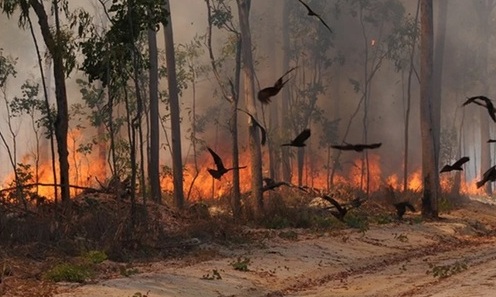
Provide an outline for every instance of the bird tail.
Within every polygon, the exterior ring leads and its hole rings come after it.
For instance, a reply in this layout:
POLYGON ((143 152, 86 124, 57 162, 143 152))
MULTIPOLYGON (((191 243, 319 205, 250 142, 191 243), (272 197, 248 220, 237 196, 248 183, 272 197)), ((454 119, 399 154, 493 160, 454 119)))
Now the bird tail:
POLYGON ((483 187, 482 186, 486 183, 482 180, 477 182, 476 183, 477 188, 483 187))

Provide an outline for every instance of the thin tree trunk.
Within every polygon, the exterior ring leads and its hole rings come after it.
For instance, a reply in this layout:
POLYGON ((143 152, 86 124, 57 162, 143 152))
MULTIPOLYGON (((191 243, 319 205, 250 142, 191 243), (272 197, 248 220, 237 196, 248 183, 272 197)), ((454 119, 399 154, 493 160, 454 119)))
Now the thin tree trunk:
POLYGON ((67 148, 68 121, 68 107, 65 80, 65 72, 62 51, 62 46, 59 41, 60 30, 60 26, 58 5, 58 1, 53 1, 55 14, 56 26, 55 36, 52 35, 52 29, 48 22, 48 18, 42 3, 35 0, 28 1, 38 17, 42 35, 46 45, 53 59, 57 109, 56 119, 54 125, 55 135, 57 142, 57 147, 59 158, 59 171, 61 187, 61 200, 66 204, 70 202, 69 177, 68 146, 67 148))
POLYGON ((161 194, 159 172, 159 165, 160 161, 159 152, 160 147, 159 126, 159 109, 158 86, 158 58, 156 32, 152 29, 148 29, 148 42, 150 63, 149 74, 149 96, 150 100, 149 104, 150 108, 150 146, 148 168, 148 172, 151 194, 151 199, 156 202, 161 202, 161 194))
MULTIPOLYGON (((176 206, 180 209, 184 209, 183 174, 182 151, 181 142, 180 117, 180 111, 178 93, 174 44, 171 13, 169 15, 167 24, 164 24, 164 35, 166 54, 167 73, 169 94, 169 98, 171 122, 171 140, 172 144, 173 174, 174 198, 176 206)), ((165 9, 170 12, 170 8, 169 1, 165 0, 165 9)))
MULTIPOLYGON (((285 69, 289 69, 289 60, 290 58, 289 53, 290 47, 289 24, 289 19, 288 17, 291 5, 289 1, 284 1, 284 6, 282 10, 283 16, 282 32, 283 38, 283 66, 285 69)), ((281 127, 280 131, 283 135, 290 130, 286 128, 289 127, 288 122, 290 94, 290 89, 287 87, 282 89, 282 98, 286 99, 279 101, 281 105, 280 112, 280 122, 279 126, 281 127)), ((289 147, 285 146, 281 148, 281 174, 283 181, 287 182, 291 182, 292 174, 290 159, 289 147)))
MULTIPOLYGON (((414 68, 414 62, 415 52, 417 41, 417 26, 415 26, 414 37, 411 44, 410 60, 409 67, 407 87, 407 100, 405 114, 404 139, 404 149, 403 182, 403 192, 407 191, 408 187, 408 171, 409 149, 409 134, 410 122, 411 100, 411 95, 412 79, 414 68)), ((419 15, 420 5, 420 0, 417 3, 417 8, 415 18, 415 24, 417 24, 419 15)))
MULTIPOLYGON (((242 43, 242 53, 243 67, 242 67, 244 87, 244 95, 247 109, 249 113, 256 117, 256 107, 254 89, 255 89, 254 80, 254 68, 252 54, 252 50, 251 35, 249 23, 249 15, 251 3, 251 0, 237 0, 238 9, 242 43)), ((263 215, 264 208, 262 186, 261 146, 257 127, 252 123, 250 123, 249 130, 249 144, 251 157, 252 185, 252 195, 256 202, 257 212, 257 216, 260 217, 263 215)))

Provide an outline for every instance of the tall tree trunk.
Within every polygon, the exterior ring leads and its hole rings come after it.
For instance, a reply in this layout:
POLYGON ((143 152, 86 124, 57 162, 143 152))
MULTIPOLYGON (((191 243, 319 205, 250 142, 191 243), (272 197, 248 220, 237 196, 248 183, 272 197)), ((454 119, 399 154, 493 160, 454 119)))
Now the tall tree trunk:
POLYGON ((231 198, 231 204, 233 215, 235 219, 240 217, 241 209, 241 198, 240 181, 239 160, 238 130, 238 108, 240 88, 241 59, 242 49, 242 43, 241 36, 237 35, 236 52, 235 80, 234 85, 231 85, 232 100, 231 104, 232 108, 231 136, 232 140, 232 166, 237 169, 233 169, 233 190, 231 198))
POLYGON ((46 45, 53 59, 55 84, 55 89, 57 112, 54 125, 55 135, 57 142, 57 149, 59 157, 59 170, 61 189, 61 198, 63 203, 67 203, 70 201, 69 180, 69 169, 67 139, 68 129, 68 107, 65 80, 65 71, 62 52, 62 46, 59 38, 56 37, 60 35, 60 24, 58 14, 58 1, 53 1, 56 21, 56 36, 52 36, 52 29, 49 24, 47 15, 42 3, 35 0, 28 1, 39 19, 39 23, 42 35, 46 45))
MULTIPOLYGON (((290 47, 289 24, 289 19, 288 17, 291 5, 289 1, 284 1, 284 6, 282 10, 283 16, 282 32, 283 40, 283 68, 289 69, 289 59, 290 61, 289 53, 290 47)), ((280 100, 281 107, 280 110, 280 133, 284 135, 287 132, 291 130, 286 127, 289 127, 288 118, 289 113, 290 89, 287 87, 282 89, 282 100, 280 100)), ((292 174, 290 159, 289 147, 285 146, 281 148, 281 173, 283 181, 287 182, 291 182, 292 174)))
MULTIPOLYGON (((491 15, 496 3, 492 0, 485 0, 483 1, 474 1, 479 22, 479 35, 481 39, 479 50, 479 54, 480 60, 478 64, 481 71, 481 77, 488 78, 488 62, 489 42, 487 42, 491 35, 489 28, 490 28, 492 22, 491 15)), ((481 157, 480 166, 481 176, 491 165, 490 149, 486 142, 490 138, 489 123, 489 118, 485 109, 480 109, 480 137, 481 157)), ((482 94, 486 95, 488 93, 489 89, 488 79, 483 79, 482 94)), ((491 183, 486 183, 483 188, 488 195, 492 195, 492 190, 491 183)))
POLYGON ((150 63, 149 74, 149 82, 150 130, 150 148, 148 160, 148 172, 151 194, 151 199, 156 202, 161 202, 161 195, 159 171, 159 160, 160 162, 159 153, 160 144, 159 131, 159 109, 158 86, 158 56, 156 34, 155 30, 151 29, 148 29, 148 42, 150 63))
MULTIPOLYGON (((442 81, 445 41, 445 37, 447 21, 447 14, 448 4, 447 0, 440 0, 438 3, 437 28, 435 38, 435 43, 433 61, 433 85, 434 87, 432 91, 433 109, 433 123, 434 135, 440 135, 441 128, 441 117, 442 81)), ((435 143, 436 155, 439 155, 440 145, 440 137, 435 137, 435 143)))
MULTIPOLYGON (((164 34, 166 54, 167 73, 169 93, 169 98, 171 118, 171 136, 172 148, 173 170, 174 199, 177 207, 180 209, 184 208, 183 175, 183 170, 181 144, 180 117, 180 111, 178 93, 175 60, 175 54, 173 38, 172 22, 171 13, 169 15, 167 24, 164 24, 164 34)), ((169 1, 165 0, 165 9, 170 12, 170 8, 169 1)))
MULTIPOLYGON (((404 154, 403 177, 403 192, 407 191, 408 187, 408 178, 409 144, 409 134, 410 122, 411 100, 411 96, 412 78, 414 69, 414 65, 415 51, 417 43, 417 26, 415 26, 415 33, 413 38, 411 42, 411 48, 409 64, 409 68, 407 86, 407 98, 405 114, 404 139, 404 154)), ((415 24, 418 25, 418 21, 420 6, 420 0, 418 0, 417 4, 417 8, 415 18, 415 24)))
MULTIPOLYGON (((251 0, 237 0, 238 9, 242 43, 242 57, 243 65, 242 70, 243 74, 244 90, 245 103, 249 113, 256 117, 256 105, 254 93, 254 68, 252 54, 252 50, 251 35, 249 23, 249 15, 251 3, 251 0)), ((262 169, 261 146, 257 127, 252 123, 250 121, 249 132, 249 144, 251 157, 252 185, 252 195, 256 202, 257 212, 257 216, 262 217, 264 208, 262 188, 262 169)))
POLYGON ((438 218, 438 199, 439 187, 438 164, 438 159, 435 146, 438 135, 435 135, 435 130, 434 117, 437 113, 433 109, 435 105, 433 101, 433 25, 432 0, 421 0, 421 39, 420 78, 421 82, 420 97, 420 117, 421 129, 422 151, 422 170, 423 186, 422 209, 422 216, 429 218, 438 218))

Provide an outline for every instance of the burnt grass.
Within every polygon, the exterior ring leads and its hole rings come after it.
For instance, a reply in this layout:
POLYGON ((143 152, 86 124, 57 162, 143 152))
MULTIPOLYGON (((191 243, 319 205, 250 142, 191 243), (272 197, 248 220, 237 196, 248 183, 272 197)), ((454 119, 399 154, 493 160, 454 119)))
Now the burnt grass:
MULTIPOLYGON (((408 200, 420 210, 420 192, 396 193, 389 191, 380 191, 371 195, 361 206, 350 210, 343 221, 339 221, 330 214, 323 200, 318 198, 317 193, 309 193, 287 188, 282 188, 265 194, 265 215, 256 216, 253 207, 255 203, 245 196, 242 200, 241 216, 237 218, 232 217, 229 205, 229 197, 213 200, 204 200, 191 203, 185 210, 179 211, 169 205, 170 197, 165 197, 163 204, 139 201, 133 206, 129 200, 119 200, 112 194, 94 193, 77 195, 68 206, 47 201, 28 203, 27 207, 20 203, 0 197, 0 270, 0 290, 5 283, 11 288, 32 282, 31 286, 43 286, 49 293, 56 289, 45 277, 47 271, 61 263, 80 263, 83 256, 95 250, 104 253, 109 261, 99 264, 92 264, 95 271, 95 279, 137 272, 130 268, 129 263, 150 262, 174 258, 184 259, 194 257, 206 260, 217 256, 214 248, 207 251, 201 248, 204 243, 231 247, 256 244, 275 233, 263 231, 276 230, 281 237, 297 240, 290 229, 299 228, 312 232, 332 231, 353 228, 365 232, 370 224, 385 224, 397 221, 393 202, 408 200)), ((344 204, 363 194, 356 189, 338 188, 331 194, 344 204)), ((446 210, 456 207, 464 198, 446 196, 440 205, 446 210)), ((403 223, 420 223, 420 212, 406 214, 403 223)), ((24 291, 25 296, 31 295, 24 291)))

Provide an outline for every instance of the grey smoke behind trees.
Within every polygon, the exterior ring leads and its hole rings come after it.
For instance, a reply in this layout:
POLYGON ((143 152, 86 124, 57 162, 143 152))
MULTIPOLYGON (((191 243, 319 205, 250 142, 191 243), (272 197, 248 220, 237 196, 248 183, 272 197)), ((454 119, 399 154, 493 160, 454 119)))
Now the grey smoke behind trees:
MULTIPOLYGON (((476 68, 477 45, 486 42, 494 43, 494 38, 477 36, 476 17, 472 1, 450 0, 448 10, 444 72, 442 90, 442 129, 458 128, 462 111, 459 107, 466 96, 481 94, 482 81, 493 78, 482 77, 476 68)), ((334 31, 334 50, 329 51, 333 55, 339 52, 345 55, 345 63, 341 66, 332 66, 326 75, 327 92, 319 97, 318 103, 331 121, 338 112, 341 120, 337 143, 341 142, 346 124, 361 98, 353 89, 350 78, 363 82, 363 38, 357 18, 351 17, 346 9, 341 10, 339 19, 335 17, 334 4, 341 1, 320 0, 327 4, 328 11, 319 12, 334 31), (339 107, 334 106, 338 96, 340 102, 339 107)), ((404 94, 407 75, 396 72, 393 63, 385 59, 372 84, 369 117, 369 138, 371 142, 382 142, 383 146, 377 152, 381 157, 384 176, 396 172, 400 177, 403 157, 404 94)), ((251 29, 253 37, 257 77, 262 87, 270 84, 288 68, 282 62, 282 13, 276 10, 285 0, 252 0, 251 29)), ((10 98, 20 95, 20 87, 26 79, 40 80, 33 43, 29 31, 17 28, 17 15, 9 20, 5 15, 0 15, 0 45, 4 54, 19 58, 16 67, 19 75, 9 83, 8 91, 10 98)), ((207 20, 205 4, 203 0, 171 0, 171 5, 176 45, 190 42, 196 34, 201 35, 206 32, 207 20)), ((412 172, 420 167, 420 134, 418 108, 419 102, 418 83, 415 77, 413 84, 410 130, 410 168, 412 172)), ((474 162, 479 159, 478 110, 472 107, 465 110, 465 122, 463 155, 469 155, 474 162)), ((215 97, 213 91, 217 84, 212 74, 199 78, 197 89, 199 109, 200 114, 206 111, 212 102, 228 107, 228 103, 221 98, 215 97)), ((353 122, 347 141, 351 143, 362 142, 362 113, 360 112, 353 122)), ((68 80, 68 96, 72 102, 81 102, 79 91, 75 78, 84 78, 80 72, 74 72, 68 80)), ((209 124, 207 134, 200 136, 211 143, 217 138, 227 139, 228 131, 221 127, 216 134, 214 125, 209 124)), ((22 147, 28 149, 33 144, 23 122, 20 126, 19 141, 25 143, 22 147)), ((216 29, 214 35, 214 46, 219 50, 226 37, 216 29)), ((406 15, 415 16, 416 1, 405 1, 406 15)), ((320 128, 316 127, 310 142, 314 151, 318 151, 318 142, 320 128)), ((182 95, 183 108, 191 102, 191 88, 187 88, 182 95)), ((0 101, 0 129, 5 132, 5 111, 0 101)), ((9 164, 4 148, 0 146, 0 164, 9 164)), ((246 140, 246 129, 240 129, 240 144, 243 151, 246 140)), ((378 29, 369 30, 369 42, 378 38, 378 29)), ((476 178, 475 168, 471 165, 465 168, 471 178, 476 178)), ((0 168, 0 177, 11 171, 7 165, 0 168)), ((163 48, 163 34, 161 30, 158 34, 158 46, 163 48)), ((85 8, 91 10, 99 6, 89 0, 85 8)), ((495 56, 490 51, 489 64, 494 65, 495 56)), ((345 154, 342 161, 350 160, 358 157, 345 154)), ((491 98, 496 91, 490 84, 490 94, 484 94, 491 98)), ((184 114, 183 132, 189 127, 184 114)), ((280 93, 273 101, 285 100, 280 93)), ((434 23, 436 24, 437 10, 434 6, 434 23)), ((165 89, 167 84, 162 80, 160 88, 165 89)), ((163 158, 169 158, 169 153, 162 153, 163 158)), ((27 152, 19 152, 19 160, 27 152)), ((241 117, 241 125, 246 125, 245 119, 241 117)), ((189 146, 184 139, 184 151, 189 146)), ((204 64, 209 63, 205 53, 204 64)), ((315 26, 321 25, 316 19, 315 26)), ((269 116, 266 108, 265 117, 269 116)), ((325 29, 323 33, 330 34, 325 29)))

